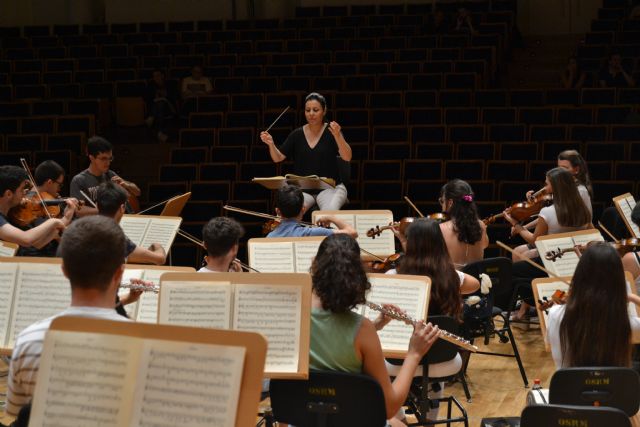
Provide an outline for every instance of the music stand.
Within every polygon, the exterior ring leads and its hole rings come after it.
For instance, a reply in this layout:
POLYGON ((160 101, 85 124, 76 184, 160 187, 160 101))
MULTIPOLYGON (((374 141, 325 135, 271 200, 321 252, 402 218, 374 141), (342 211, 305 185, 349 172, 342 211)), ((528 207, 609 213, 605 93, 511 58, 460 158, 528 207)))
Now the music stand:
POLYGON ((167 201, 160 215, 161 216, 180 216, 183 209, 187 202, 190 198, 192 192, 188 192, 181 195, 172 198, 167 201))

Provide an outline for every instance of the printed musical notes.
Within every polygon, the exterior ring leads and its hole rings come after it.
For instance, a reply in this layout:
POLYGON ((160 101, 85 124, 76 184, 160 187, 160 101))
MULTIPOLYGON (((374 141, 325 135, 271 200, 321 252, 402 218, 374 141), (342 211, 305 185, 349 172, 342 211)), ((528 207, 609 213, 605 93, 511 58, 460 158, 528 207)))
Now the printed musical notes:
POLYGON ((289 237, 287 238, 253 238, 248 241, 249 262, 249 266, 263 273, 308 273, 318 248, 324 237, 289 237))
POLYGON ((164 308, 159 311, 159 323, 190 326, 227 329, 231 328, 231 289, 230 282, 191 282, 187 285, 177 282, 163 281, 159 305, 164 308))
POLYGON ((0 240, 0 257, 14 257, 19 247, 19 245, 13 243, 7 242, 0 240))
POLYGON ((567 249, 572 248, 577 245, 584 245, 592 241, 605 241, 598 230, 593 229, 542 236, 535 241, 535 244, 546 269, 560 277, 568 276, 572 276, 578 263, 579 259, 578 255, 572 251, 563 253, 562 256, 557 258, 553 261, 546 259, 545 255, 552 251, 562 251, 562 249, 567 249))
MULTIPOLYGON (((624 222, 628 229, 631 233, 633 237, 640 238, 640 229, 637 224, 635 224, 631 218, 631 213, 635 206, 636 202, 633 196, 629 193, 624 194, 613 198, 614 204, 617 210, 623 219, 624 222)), ((618 236, 619 239, 622 236, 618 236)))
POLYGON ((182 217, 153 216, 147 215, 124 215, 119 224, 127 237, 137 245, 147 248, 153 243, 160 243, 168 253, 173 241, 182 221, 182 217))

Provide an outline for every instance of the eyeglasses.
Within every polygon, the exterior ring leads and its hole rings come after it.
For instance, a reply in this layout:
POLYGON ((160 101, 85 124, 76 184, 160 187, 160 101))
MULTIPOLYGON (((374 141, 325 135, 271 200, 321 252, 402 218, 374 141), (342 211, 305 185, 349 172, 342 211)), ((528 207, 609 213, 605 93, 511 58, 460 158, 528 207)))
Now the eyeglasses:
POLYGON ((62 187, 64 185, 64 181, 54 181, 58 186, 62 187))
POLYGON ((112 156, 109 157, 105 156, 100 156, 95 158, 98 159, 96 160, 112 162, 114 159, 114 157, 112 156))

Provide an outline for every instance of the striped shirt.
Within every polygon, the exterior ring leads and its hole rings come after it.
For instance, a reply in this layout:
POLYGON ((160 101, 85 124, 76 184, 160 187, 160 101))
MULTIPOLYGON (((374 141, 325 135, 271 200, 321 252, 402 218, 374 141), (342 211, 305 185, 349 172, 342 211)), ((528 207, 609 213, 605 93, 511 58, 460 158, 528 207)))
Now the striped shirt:
POLYGON ((30 402, 34 392, 41 354, 43 347, 45 335, 53 319, 64 316, 76 316, 121 321, 130 321, 112 309, 97 307, 71 307, 52 317, 37 322, 24 329, 18 336, 12 354, 7 383, 7 393, 6 414, 15 417, 23 406, 30 402))

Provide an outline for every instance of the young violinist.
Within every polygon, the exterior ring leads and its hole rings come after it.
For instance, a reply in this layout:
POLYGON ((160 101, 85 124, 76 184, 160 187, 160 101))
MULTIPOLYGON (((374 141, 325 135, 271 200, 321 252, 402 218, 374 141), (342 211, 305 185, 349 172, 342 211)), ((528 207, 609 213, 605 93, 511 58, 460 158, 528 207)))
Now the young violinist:
POLYGON ((276 214, 282 218, 279 225, 271 232, 266 237, 297 237, 320 236, 328 236, 334 234, 347 234, 356 239, 357 233, 355 229, 344 221, 332 215, 323 216, 317 219, 317 223, 320 227, 308 227, 300 223, 306 211, 304 204, 304 197, 302 192, 298 187, 287 185, 278 190, 277 194, 276 209, 276 214), (338 229, 325 228, 332 224, 338 229))
POLYGON ((449 182, 443 186, 440 193, 439 202, 443 211, 449 215, 450 220, 440 223, 440 228, 448 249, 449 254, 456 267, 461 267, 469 263, 482 260, 484 256, 484 251, 489 243, 485 224, 479 219, 473 191, 470 185, 465 181, 457 179, 449 182))
MULTIPOLYGON (((629 271, 633 276, 637 287, 640 283, 640 253, 632 251, 626 254, 622 257, 622 261, 624 266, 625 271, 629 271)), ((637 203, 633 209, 631 213, 631 220, 640 228, 640 203, 637 203)))
MULTIPOLYGON (((508 209, 504 213, 504 217, 513 227, 513 231, 521 236, 528 244, 533 245, 539 236, 568 232, 592 228, 591 215, 579 193, 573 177, 570 172, 565 169, 558 167, 547 172, 545 183, 545 190, 547 194, 553 195, 553 204, 540 210, 535 230, 531 232, 509 215, 508 209)), ((521 251, 514 255, 513 279, 514 284, 523 285, 521 296, 525 298, 518 313, 514 315, 514 319, 520 320, 524 318, 532 304, 532 297, 530 289, 530 283, 533 278, 541 277, 545 274, 527 263, 518 259, 524 256, 536 257, 536 263, 541 264, 537 251, 533 250, 525 254, 521 251)))
MULTIPOLYGON (((98 186, 96 201, 99 215, 108 217, 114 219, 118 224, 125 213, 125 206, 128 196, 125 190, 119 185, 112 181, 108 181, 98 186)), ((148 248, 144 248, 137 245, 125 236, 126 242, 126 248, 125 255, 127 262, 132 263, 163 265, 166 261, 166 252, 160 243, 152 243, 148 248)))
POLYGON ((205 265, 197 271, 200 272, 238 272, 242 271, 242 267, 235 262, 238 251, 240 238, 244 235, 244 229, 236 220, 226 217, 217 217, 210 220, 203 229, 203 242, 207 252, 205 259, 205 265))
MULTIPOLYGON (((408 353, 393 382, 390 381, 377 331, 383 328, 391 319, 380 314, 373 322, 351 310, 357 305, 365 302, 366 292, 371 286, 362 266, 358 243, 350 236, 343 234, 335 234, 324 239, 311 266, 312 284, 312 303, 310 345, 310 368, 315 369, 367 374, 379 382, 384 395, 387 417, 391 419, 396 415, 406 399, 413 376, 423 356, 437 339, 438 329, 430 324, 417 323, 409 343, 408 353)), ((392 419, 391 426, 403 425, 398 419, 392 419)))
POLYGON ((578 187, 578 190, 580 195, 590 212, 592 212, 591 198, 593 197, 593 190, 591 181, 586 161, 584 159, 577 150, 565 150, 560 153, 557 158, 557 166, 568 170, 572 175, 578 187))
POLYGON ((27 230, 22 230, 9 223, 8 216, 10 209, 20 205, 29 189, 30 185, 27 172, 18 166, 8 166, 0 166, 0 240, 18 244, 23 247, 30 247, 41 248, 59 236, 61 231, 71 222, 76 211, 76 205, 71 199, 66 201, 66 205, 63 218, 49 218, 39 225, 27 230))
POLYGON ((138 197, 142 193, 135 183, 123 179, 110 169, 111 162, 113 161, 113 147, 111 143, 104 138, 98 136, 94 136, 87 141, 87 152, 90 163, 88 168, 73 177, 70 186, 70 192, 71 196, 79 200, 84 200, 88 204, 77 215, 82 216, 94 215, 98 213, 97 209, 91 206, 91 202, 96 203, 98 187, 104 182, 111 181, 117 184, 127 191, 128 197, 133 196, 138 197), (85 200, 87 196, 92 200, 85 200))
POLYGON ((351 161, 352 155, 352 150, 342 134, 340 125, 335 120, 325 124, 324 119, 327 112, 327 104, 325 98, 318 93, 314 92, 306 96, 304 110, 307 124, 291 132, 285 141, 281 145, 276 146, 273 138, 266 130, 260 134, 260 138, 268 147, 271 158, 276 163, 289 159, 294 161, 294 174, 301 176, 316 175, 320 177, 333 178, 337 185, 333 188, 324 190, 314 195, 304 192, 304 205, 306 211, 317 203, 321 210, 338 210, 347 202, 347 188, 341 180, 336 156, 347 162, 351 161))

